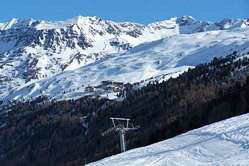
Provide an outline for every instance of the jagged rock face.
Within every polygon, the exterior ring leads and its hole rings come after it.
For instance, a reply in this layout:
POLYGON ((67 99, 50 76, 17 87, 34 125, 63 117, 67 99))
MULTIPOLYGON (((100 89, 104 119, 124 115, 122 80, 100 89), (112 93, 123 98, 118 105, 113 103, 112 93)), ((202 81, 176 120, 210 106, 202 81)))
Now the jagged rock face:
POLYGON ((28 28, 25 32, 21 29, 16 29, 5 31, 0 31, 2 32, 0 35, 4 37, 0 39, 4 42, 16 41, 15 46, 28 47, 33 47, 33 48, 38 46, 43 48, 45 50, 52 49, 50 50, 56 51, 56 49, 62 49, 64 45, 64 47, 68 47, 74 49, 77 44, 80 48, 84 49, 91 46, 90 41, 89 43, 83 33, 77 34, 77 32, 73 30, 73 29, 69 27, 70 28, 60 29, 51 29, 37 30, 33 28, 28 28))
POLYGON ((0 23, 0 97, 5 96, 5 94, 16 88, 33 81, 50 77, 61 72, 69 70, 73 70, 101 59, 111 54, 123 53, 140 44, 183 33, 188 34, 212 30, 229 29, 239 27, 244 27, 248 26, 248 20, 235 20, 229 19, 216 23, 204 22, 198 21, 189 16, 184 16, 147 25, 143 25, 134 23, 117 23, 105 20, 95 17, 84 17, 80 16, 66 21, 49 22, 45 21, 39 21, 31 19, 27 20, 14 19, 7 23, 0 23))
MULTIPOLYGON (((0 41, 3 43, 14 42, 12 49, 16 47, 40 47, 45 50, 51 49, 55 52, 60 50, 64 48, 69 48, 74 49, 78 47, 84 50, 90 47, 93 47, 92 43, 98 40, 96 37, 106 37, 106 39, 116 38, 120 42, 125 40, 118 38, 123 35, 129 37, 136 38, 143 34, 144 26, 138 24, 128 23, 120 23, 120 24, 109 21, 102 21, 101 19, 93 18, 86 18, 80 17, 75 20, 66 22, 54 23, 46 22, 42 21, 28 20, 18 20, 14 19, 5 25, 0 26, 0 41)), ((102 50, 98 50, 95 52, 99 52, 102 50)))
POLYGON ((20 20, 14 19, 8 23, 4 24, 0 24, 0 72, 1 70, 0 79, 1 83, 0 94, 3 94, 7 89, 7 91, 30 81, 49 77, 68 69, 68 70, 77 68, 102 58, 107 54, 115 53, 125 51, 131 48, 131 43, 122 38, 116 37, 121 35, 128 36, 131 38, 136 38, 143 33, 142 32, 145 26, 128 23, 117 24, 109 21, 103 21, 97 18, 88 18, 80 17, 76 19, 66 22, 58 22, 56 23, 32 20, 20 20))

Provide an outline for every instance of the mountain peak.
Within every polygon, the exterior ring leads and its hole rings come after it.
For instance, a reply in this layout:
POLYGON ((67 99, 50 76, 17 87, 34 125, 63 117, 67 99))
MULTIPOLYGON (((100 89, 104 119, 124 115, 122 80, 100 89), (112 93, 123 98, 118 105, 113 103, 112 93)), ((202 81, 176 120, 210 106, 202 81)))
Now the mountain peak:
MULTIPOLYGON (((13 19, 6 23, 0 24, 0 54, 3 55, 2 61, 0 64, 0 72, 4 77, 0 76, 0 97, 4 97, 10 91, 22 86, 27 83, 51 77, 64 71, 73 70, 90 64, 102 59, 109 57, 109 55, 124 53, 140 45, 139 49, 147 46, 144 43, 156 42, 150 44, 154 46, 158 40, 178 36, 182 34, 195 34, 200 32, 229 29, 231 30, 236 28, 249 27, 248 20, 232 21, 228 20, 214 23, 195 20, 192 16, 187 16, 177 17, 147 25, 125 22, 118 22, 103 20, 97 17, 82 16, 78 16, 65 21, 49 21, 29 19, 13 19)), ((141 76, 142 80, 147 77, 141 76)), ((175 43, 172 47, 175 47, 175 43)), ((109 64, 105 66, 111 66, 109 64)))
POLYGON ((191 16, 180 16, 182 17, 177 17, 176 19, 176 23, 182 26, 183 25, 189 25, 194 23, 195 21, 196 23, 196 19, 191 16))
POLYGON ((76 25, 86 24, 88 22, 93 22, 97 21, 98 22, 102 20, 101 18, 94 16, 78 16, 74 17, 70 19, 67 21, 66 22, 70 24, 78 24, 76 25))
POLYGON ((4 23, 3 22, 1 27, 0 25, 0 29, 2 30, 15 29, 17 29, 26 28, 32 26, 33 24, 33 23, 37 22, 37 21, 31 18, 29 19, 22 19, 14 18, 12 19, 8 22, 4 23))
MULTIPOLYGON (((39 21, 32 19, 22 19, 14 18, 8 22, 4 23, 0 23, 0 30, 18 29, 23 28, 28 28, 32 27, 38 29, 36 30, 47 29, 59 29, 67 27, 67 26, 76 25, 86 28, 90 25, 102 25, 109 24, 121 25, 122 27, 133 26, 144 26, 144 25, 136 23, 128 22, 117 22, 106 20, 104 20, 98 17, 94 16, 83 16, 79 15, 79 16, 74 17, 64 21, 47 21, 43 20, 39 21)), ((156 29, 165 28, 172 28, 177 26, 175 25, 184 26, 190 26, 195 24, 199 24, 196 26, 204 26, 210 24, 212 24, 216 26, 220 26, 221 29, 228 29, 236 27, 247 27, 249 21, 245 19, 230 19, 232 18, 222 20, 217 22, 203 21, 196 20, 194 17, 185 15, 183 16, 177 17, 173 17, 169 19, 164 20, 152 23, 147 25, 149 27, 156 27, 156 29)))

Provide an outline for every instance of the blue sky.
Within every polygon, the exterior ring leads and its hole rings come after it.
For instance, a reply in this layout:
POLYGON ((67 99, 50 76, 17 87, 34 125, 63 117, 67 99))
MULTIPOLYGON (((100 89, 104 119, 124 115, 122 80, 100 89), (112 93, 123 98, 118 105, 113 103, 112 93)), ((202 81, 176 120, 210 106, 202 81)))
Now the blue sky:
POLYGON ((5 22, 12 18, 29 18, 51 20, 64 20, 78 15, 89 16, 98 16, 104 19, 110 19, 116 21, 132 21, 146 24, 154 21, 166 19, 175 16, 190 15, 201 20, 219 20, 223 18, 244 18, 249 17, 249 0, 3 0, 0 3, 0 22, 5 22))

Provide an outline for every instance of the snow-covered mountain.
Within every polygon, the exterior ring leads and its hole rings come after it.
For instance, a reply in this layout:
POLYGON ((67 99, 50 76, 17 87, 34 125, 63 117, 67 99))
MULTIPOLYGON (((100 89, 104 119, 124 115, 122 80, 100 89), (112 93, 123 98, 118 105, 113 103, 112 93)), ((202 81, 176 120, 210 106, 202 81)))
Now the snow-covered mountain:
POLYGON ((114 54, 104 59, 72 71, 67 71, 46 79, 26 85, 16 90, 7 96, 6 99, 25 100, 33 99, 40 96, 44 95, 54 99, 63 99, 76 98, 87 95, 104 95, 113 98, 114 91, 106 86, 102 86, 103 81, 111 80, 115 82, 129 83, 133 83, 153 77, 163 75, 167 78, 177 76, 191 67, 193 67, 201 63, 209 62, 215 57, 220 57, 230 54, 235 51, 242 53, 246 53, 249 52, 249 29, 244 30, 228 31, 219 31, 205 32, 188 35, 179 35, 143 44, 138 46, 123 54, 114 54))
POLYGON ((187 166, 204 165, 225 165, 223 166, 236 165, 246 166, 249 162, 249 113, 241 116, 236 117, 216 123, 197 129, 175 137, 152 145, 128 151, 124 153, 109 157, 104 159, 87 165, 89 166, 152 166, 178 166, 183 165, 187 166))
MULTIPOLYGON (((44 95, 49 97, 58 99, 79 97, 90 93, 85 90, 90 86, 95 88, 103 81, 110 80, 120 82, 128 82, 133 83, 162 74, 174 73, 179 74, 189 67, 209 60, 214 56, 223 56, 228 54, 232 51, 239 51, 246 48, 249 34, 247 29, 249 21, 246 19, 225 19, 217 23, 199 21, 189 16, 185 16, 145 25, 133 23, 117 23, 112 21, 108 21, 95 17, 84 17, 80 16, 69 20, 53 22, 43 21, 14 19, 9 22, 0 24, 0 97, 5 100, 16 100, 29 99, 44 95)), ((99 94, 103 94, 103 88, 97 88, 99 94)))

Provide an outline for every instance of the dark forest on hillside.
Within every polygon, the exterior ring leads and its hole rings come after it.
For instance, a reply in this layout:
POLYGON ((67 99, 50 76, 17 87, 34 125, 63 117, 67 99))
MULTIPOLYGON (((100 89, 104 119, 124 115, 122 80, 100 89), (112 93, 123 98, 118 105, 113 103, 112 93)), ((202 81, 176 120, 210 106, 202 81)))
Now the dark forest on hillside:
POLYGON ((224 58, 216 58, 210 63, 198 65, 197 67, 186 72, 177 78, 168 80, 161 83, 152 83, 138 90, 127 89, 126 93, 127 95, 125 100, 121 102, 98 98, 86 97, 77 100, 61 101, 60 102, 41 100, 37 100, 29 103, 18 103, 12 107, 12 111, 0 116, 0 161, 1 165, 52 165, 65 165, 69 166, 78 165, 97 160, 113 154, 119 153, 119 144, 118 137, 113 134, 104 137, 100 134, 111 126, 109 117, 122 117, 131 118, 135 124, 140 126, 139 130, 132 132, 127 135, 127 141, 128 149, 148 145, 177 135, 182 133, 205 125, 231 117, 249 112, 249 58, 238 59, 236 52, 224 58))

